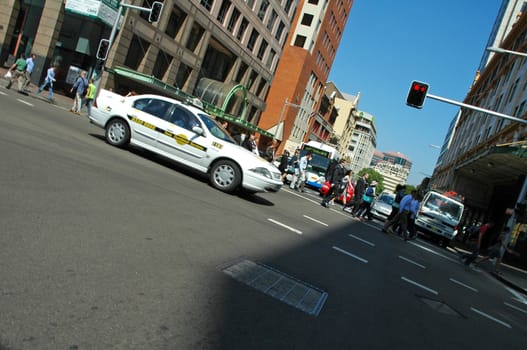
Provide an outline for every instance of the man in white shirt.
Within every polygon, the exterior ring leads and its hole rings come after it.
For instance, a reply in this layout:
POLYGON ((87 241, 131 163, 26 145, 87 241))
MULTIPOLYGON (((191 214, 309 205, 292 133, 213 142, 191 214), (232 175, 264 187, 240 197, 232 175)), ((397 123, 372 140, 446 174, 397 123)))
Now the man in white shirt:
POLYGON ((298 187, 299 191, 304 192, 305 192, 304 187, 306 180, 306 171, 309 161, 311 161, 312 157, 312 156, 311 152, 307 152, 305 155, 300 158, 299 163, 299 183, 298 187))

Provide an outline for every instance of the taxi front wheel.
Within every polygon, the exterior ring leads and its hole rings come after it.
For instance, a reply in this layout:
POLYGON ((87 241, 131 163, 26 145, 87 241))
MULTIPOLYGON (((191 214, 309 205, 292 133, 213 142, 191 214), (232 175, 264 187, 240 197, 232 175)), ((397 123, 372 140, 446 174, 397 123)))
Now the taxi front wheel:
POLYGON ((232 192, 238 187, 241 182, 241 171, 237 165, 233 161, 227 160, 221 160, 214 164, 211 170, 211 182, 214 187, 222 191, 227 192, 232 192))
POLYGON ((113 146, 119 147, 123 147, 129 143, 130 137, 130 131, 129 127, 125 121, 121 119, 117 118, 112 120, 107 124, 106 129, 105 137, 107 142, 113 146))

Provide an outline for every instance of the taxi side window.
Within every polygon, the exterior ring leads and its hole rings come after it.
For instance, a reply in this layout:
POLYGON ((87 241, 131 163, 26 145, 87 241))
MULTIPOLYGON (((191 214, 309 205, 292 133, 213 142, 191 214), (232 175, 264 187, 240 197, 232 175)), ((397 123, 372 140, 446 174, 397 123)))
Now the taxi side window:
POLYGON ((194 126, 198 126, 200 125, 196 117, 190 112, 184 108, 176 105, 172 113, 170 121, 171 122, 176 125, 191 131, 194 126))
POLYGON ((165 101, 152 98, 153 99, 141 99, 134 102, 134 108, 141 110, 144 112, 152 115, 162 119, 166 119, 170 108, 173 105, 169 102, 165 101))

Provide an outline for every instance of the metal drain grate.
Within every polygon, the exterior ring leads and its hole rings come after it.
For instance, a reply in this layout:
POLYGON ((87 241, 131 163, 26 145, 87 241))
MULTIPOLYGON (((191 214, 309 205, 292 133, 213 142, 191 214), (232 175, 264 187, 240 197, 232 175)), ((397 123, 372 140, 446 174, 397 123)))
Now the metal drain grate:
POLYGON ((254 288, 270 296, 296 308, 311 315, 318 316, 328 296, 326 292, 297 279, 287 275, 268 266, 244 259, 224 269, 223 272, 236 280, 254 288))

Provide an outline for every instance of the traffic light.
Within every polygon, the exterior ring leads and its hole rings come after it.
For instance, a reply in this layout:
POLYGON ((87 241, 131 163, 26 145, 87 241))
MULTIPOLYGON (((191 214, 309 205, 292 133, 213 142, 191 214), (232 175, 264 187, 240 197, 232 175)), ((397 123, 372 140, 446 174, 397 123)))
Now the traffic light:
POLYGON ((158 1, 156 1, 152 4, 152 8, 150 9, 149 22, 156 22, 159 20, 161 12, 163 7, 163 3, 158 1))
POLYGON ((413 107, 418 108, 422 108, 426 97, 429 86, 427 83, 416 81, 412 81, 408 94, 406 102, 407 105, 413 107))
POLYGON ((111 42, 107 39, 101 39, 100 43, 99 44, 96 56, 97 59, 102 60, 106 60, 108 55, 110 43, 111 42))

